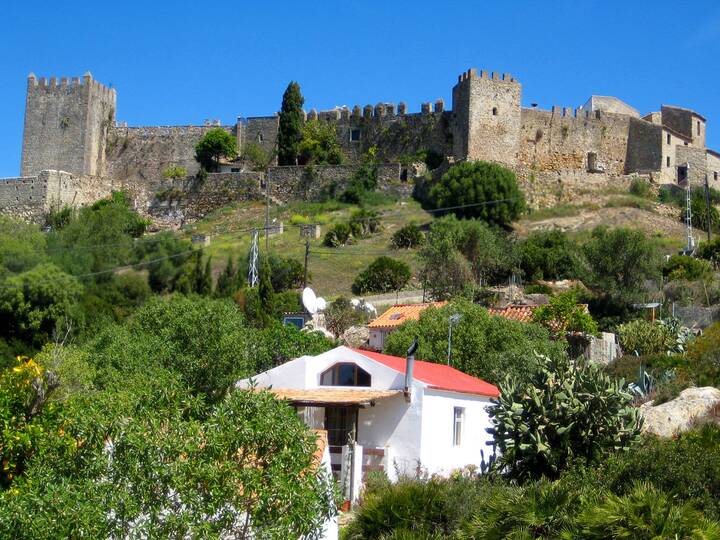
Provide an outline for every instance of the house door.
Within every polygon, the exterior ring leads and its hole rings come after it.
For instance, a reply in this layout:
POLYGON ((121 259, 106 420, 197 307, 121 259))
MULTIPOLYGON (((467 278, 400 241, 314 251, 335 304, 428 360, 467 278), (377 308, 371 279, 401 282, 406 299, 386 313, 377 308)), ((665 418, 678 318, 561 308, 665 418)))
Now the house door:
POLYGON ((356 439, 357 435, 356 431, 358 410, 357 407, 325 407, 325 428, 328 433, 328 443, 330 447, 334 446, 341 447, 347 444, 349 439, 356 439))

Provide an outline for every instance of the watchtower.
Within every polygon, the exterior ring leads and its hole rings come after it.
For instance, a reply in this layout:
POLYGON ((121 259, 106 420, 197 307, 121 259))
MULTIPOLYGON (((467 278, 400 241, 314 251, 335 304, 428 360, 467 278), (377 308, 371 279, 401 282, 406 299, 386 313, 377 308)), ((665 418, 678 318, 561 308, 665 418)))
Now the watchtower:
POLYGON ((88 71, 83 78, 38 79, 31 73, 28 78, 21 169, 22 176, 33 176, 44 170, 50 169, 67 171, 75 175, 101 176, 104 172, 107 129, 115 123, 116 91, 95 81, 88 71))
POLYGON ((513 165, 517 162, 521 123, 521 85, 509 74, 490 73, 486 71, 478 72, 473 68, 458 76, 458 82, 453 89, 453 111, 454 115, 453 134, 453 153, 456 160, 488 160, 513 165))

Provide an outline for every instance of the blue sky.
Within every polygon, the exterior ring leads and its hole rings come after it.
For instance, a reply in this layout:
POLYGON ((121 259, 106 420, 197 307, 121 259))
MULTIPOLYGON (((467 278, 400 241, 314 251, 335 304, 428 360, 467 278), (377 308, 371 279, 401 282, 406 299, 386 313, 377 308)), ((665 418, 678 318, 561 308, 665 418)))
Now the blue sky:
POLYGON ((122 2, 52 1, 23 2, 8 0, 2 7, 0 47, 0 177, 19 174, 26 78, 31 70, 39 77, 81 76, 88 69, 98 81, 113 85, 118 91, 118 119, 133 125, 201 124, 208 117, 231 123, 239 116, 267 115, 279 109, 282 92, 291 79, 300 82, 307 108, 406 101, 410 111, 419 111, 420 103, 444 97, 449 108, 452 87, 459 73, 470 67, 512 73, 523 85, 523 104, 580 106, 590 94, 616 95, 645 113, 658 109, 661 102, 693 108, 708 118, 708 145, 720 149, 720 2, 708 0, 682 2, 661 0, 529 1, 402 1, 348 0, 300 2, 126 0, 122 2))

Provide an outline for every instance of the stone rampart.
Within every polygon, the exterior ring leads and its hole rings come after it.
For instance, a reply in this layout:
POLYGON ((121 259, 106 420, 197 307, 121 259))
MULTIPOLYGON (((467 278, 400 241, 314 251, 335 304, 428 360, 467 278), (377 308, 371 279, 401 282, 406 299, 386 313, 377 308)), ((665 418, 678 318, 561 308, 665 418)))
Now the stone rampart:
MULTIPOLYGON (((267 179, 269 183, 271 196, 278 201, 285 202, 293 200, 302 200, 311 201, 339 195, 350 183, 359 169, 360 165, 329 165, 312 167, 298 166, 291 166, 273 167, 268 170, 267 179)), ((412 182, 400 181, 401 166, 396 163, 385 163, 377 165, 377 190, 386 193, 401 197, 409 197, 413 189, 412 182)))
POLYGON ((261 200, 265 196, 261 187, 264 175, 258 172, 238 172, 234 173, 211 173, 202 181, 194 177, 177 180, 165 180, 158 186, 158 190, 150 194, 144 212, 151 216, 157 225, 162 227, 177 228, 188 222, 192 222, 202 218, 212 211, 238 201, 261 200))
POLYGON ((92 203, 110 194, 112 187, 109 180, 97 177, 76 177, 64 171, 47 170, 41 172, 36 176, 0 179, 0 213, 33 222, 42 222, 45 216, 49 211, 65 207, 78 207, 92 203))

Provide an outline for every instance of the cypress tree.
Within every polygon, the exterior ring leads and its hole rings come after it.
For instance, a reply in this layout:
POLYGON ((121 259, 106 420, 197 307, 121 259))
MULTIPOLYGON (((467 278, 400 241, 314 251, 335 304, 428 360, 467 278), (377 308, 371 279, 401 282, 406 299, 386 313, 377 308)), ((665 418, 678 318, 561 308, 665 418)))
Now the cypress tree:
POLYGON ((262 257, 259 272, 259 285, 258 290, 264 316, 264 326, 268 326, 274 314, 274 292, 271 280, 271 271, 268 259, 267 257, 262 257))
POLYGON ((302 132, 303 118, 302 107, 304 103, 299 84, 295 81, 291 81, 284 93, 279 118, 278 145, 278 161, 279 165, 297 165, 298 147, 302 137, 302 132))
POLYGON ((212 257, 208 257, 206 262, 204 271, 202 274, 201 288, 197 291, 199 295, 208 296, 212 294, 212 287, 213 283, 212 278, 212 272, 211 263, 212 257))
POLYGON ((228 257, 226 266, 222 273, 218 279, 215 292, 217 297, 231 297, 237 290, 237 274, 232 257, 228 257))

